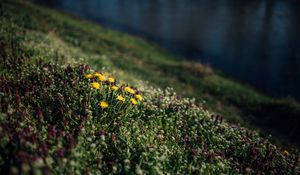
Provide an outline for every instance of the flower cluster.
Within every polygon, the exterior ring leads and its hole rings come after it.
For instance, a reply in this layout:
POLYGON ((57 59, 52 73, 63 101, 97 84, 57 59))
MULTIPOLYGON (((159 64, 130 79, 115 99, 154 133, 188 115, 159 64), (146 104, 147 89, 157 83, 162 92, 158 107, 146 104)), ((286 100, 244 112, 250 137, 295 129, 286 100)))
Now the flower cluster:
POLYGON ((103 73, 95 71, 89 70, 89 72, 83 76, 85 80, 87 87, 90 91, 88 92, 89 96, 89 100, 88 103, 90 104, 93 114, 93 115, 97 116, 94 122, 98 122, 102 123, 108 121, 114 122, 118 116, 124 116, 123 119, 124 120, 130 116, 133 109, 142 104, 143 99, 141 93, 134 88, 127 85, 122 85, 118 84, 116 79, 112 76, 107 73, 103 73))
POLYGON ((102 109, 111 108, 117 108, 120 110, 125 110, 128 105, 126 104, 137 105, 143 100, 142 95, 138 91, 133 88, 129 86, 123 85, 117 85, 116 81, 114 77, 110 76, 109 77, 107 73, 93 72, 95 73, 89 73, 85 75, 84 74, 84 78, 88 80, 92 89, 91 94, 94 98, 99 98, 97 99, 90 99, 92 103, 93 102, 98 101, 98 107, 99 105, 102 109))

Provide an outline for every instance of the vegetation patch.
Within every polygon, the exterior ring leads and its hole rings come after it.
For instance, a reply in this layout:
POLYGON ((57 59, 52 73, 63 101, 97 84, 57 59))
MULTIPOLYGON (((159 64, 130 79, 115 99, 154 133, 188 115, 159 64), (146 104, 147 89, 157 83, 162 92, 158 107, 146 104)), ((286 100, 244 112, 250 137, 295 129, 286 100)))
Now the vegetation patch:
POLYGON ((141 85, 136 89, 126 85, 118 84, 115 78, 106 74, 91 70, 87 65, 83 65, 63 67, 39 61, 32 64, 27 56, 19 57, 12 53, 6 52, 8 46, 1 44, 2 53, 1 69, 6 71, 1 76, 0 156, 0 174, 39 173, 61 174, 104 173, 132 173, 141 174, 164 173, 179 174, 205 173, 220 174, 257 173, 262 172, 280 174, 297 174, 298 170, 297 164, 298 158, 296 152, 278 149, 267 140, 260 137, 257 133, 245 128, 230 125, 223 121, 222 117, 212 115, 193 100, 180 97, 171 89, 161 90, 141 85))
MULTIPOLYGON (((0 108, 0 174, 131 174, 278 174, 299 174, 299 154, 297 150, 278 147, 271 143, 269 138, 261 137, 258 132, 236 125, 230 124, 221 116, 210 112, 215 103, 214 99, 219 96, 235 106, 243 108, 248 105, 247 110, 257 111, 255 104, 266 104, 266 110, 272 113, 269 98, 219 76, 208 68, 201 71, 197 71, 200 66, 181 62, 139 39, 106 30, 88 23, 82 28, 82 22, 56 12, 22 1, 5 2, 0 5, 0 39, 0 108), (187 98, 182 96, 199 92, 203 94, 193 98, 187 98), (190 87, 188 91, 176 94, 176 90, 190 87), (229 96, 232 90, 239 94, 238 98, 229 96), (211 108, 201 101, 206 98, 211 108), (147 77, 148 83, 138 80, 147 77), (167 85, 174 86, 174 90, 170 88, 165 89, 167 85), (187 71, 181 67, 190 67, 187 71), (84 63, 91 63, 92 68, 84 63), (197 81, 199 89, 194 86, 197 81), (103 65, 110 68, 102 69, 103 65)), ((297 115, 297 103, 275 101, 271 105, 278 105, 277 112, 286 109, 294 109, 293 115, 297 115)), ((295 118, 293 122, 297 122, 299 118, 295 118)))

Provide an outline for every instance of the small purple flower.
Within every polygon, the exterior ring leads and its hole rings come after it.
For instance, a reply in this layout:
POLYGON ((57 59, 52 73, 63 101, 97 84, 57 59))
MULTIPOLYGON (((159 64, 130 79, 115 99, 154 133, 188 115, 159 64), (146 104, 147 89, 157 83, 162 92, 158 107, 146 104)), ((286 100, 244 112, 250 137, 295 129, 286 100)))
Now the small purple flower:
POLYGON ((48 152, 48 146, 45 144, 41 144, 38 149, 40 154, 42 155, 46 155, 48 152))
POLYGON ((66 153, 66 149, 64 148, 62 148, 60 149, 55 152, 55 155, 59 158, 60 158, 64 157, 66 153))
POLYGON ((55 127, 56 126, 49 126, 48 131, 48 136, 51 138, 56 138, 57 136, 57 132, 58 132, 55 127))

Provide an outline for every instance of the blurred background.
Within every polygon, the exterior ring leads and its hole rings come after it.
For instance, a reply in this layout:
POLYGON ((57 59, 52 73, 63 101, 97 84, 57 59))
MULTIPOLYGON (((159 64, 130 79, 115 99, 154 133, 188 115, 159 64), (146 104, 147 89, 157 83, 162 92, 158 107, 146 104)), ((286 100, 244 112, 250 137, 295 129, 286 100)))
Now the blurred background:
POLYGON ((300 94, 300 1, 296 0, 179 0, 60 0, 40 1, 44 4, 70 13, 85 19, 91 20, 109 28, 127 32, 131 34, 137 35, 154 42, 173 53, 186 59, 196 60, 209 65, 225 74, 225 75, 255 87, 260 90, 273 96, 286 97, 292 97, 299 100, 300 94))

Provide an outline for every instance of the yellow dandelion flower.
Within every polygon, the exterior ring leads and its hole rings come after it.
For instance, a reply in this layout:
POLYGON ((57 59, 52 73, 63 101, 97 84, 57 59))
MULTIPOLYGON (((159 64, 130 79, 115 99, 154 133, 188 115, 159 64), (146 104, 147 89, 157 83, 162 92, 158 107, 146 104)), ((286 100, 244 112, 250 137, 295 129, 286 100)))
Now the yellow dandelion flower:
POLYGON ((102 74, 97 72, 93 75, 95 76, 101 81, 105 81, 106 79, 106 77, 102 74))
POLYGON ((135 90, 131 89, 130 93, 133 94, 135 94, 135 90))
POLYGON ((107 108, 109 105, 106 101, 101 101, 98 105, 103 109, 107 108))
POLYGON ((113 77, 109 77, 108 80, 108 82, 113 83, 115 82, 115 79, 113 77))
POLYGON ((96 82, 92 82, 94 83, 91 83, 91 87, 95 89, 99 89, 100 88, 100 84, 96 82))
POLYGON ((130 99, 130 100, 133 105, 136 105, 138 102, 133 98, 130 99))
POLYGON ((91 74, 86 74, 84 77, 87 79, 89 79, 93 78, 93 75, 91 74))
POLYGON ((124 88, 125 91, 129 93, 134 94, 135 92, 136 91, 131 88, 127 86, 127 87, 124 88))
POLYGON ((95 77, 101 76, 103 74, 96 72, 94 74, 95 77))
POLYGON ((112 90, 116 91, 117 89, 118 91, 118 87, 116 86, 112 86, 112 88, 111 86, 112 90))
POLYGON ((283 153, 283 155, 288 156, 289 154, 290 153, 286 150, 284 150, 283 153))
POLYGON ((143 99, 141 95, 140 94, 136 94, 138 95, 135 95, 135 98, 140 101, 143 99))
POLYGON ((107 78, 103 75, 102 75, 97 78, 101 81, 105 81, 106 79, 107 78))
POLYGON ((119 97, 118 95, 116 99, 123 102, 125 101, 125 98, 123 96, 119 95, 119 97))

